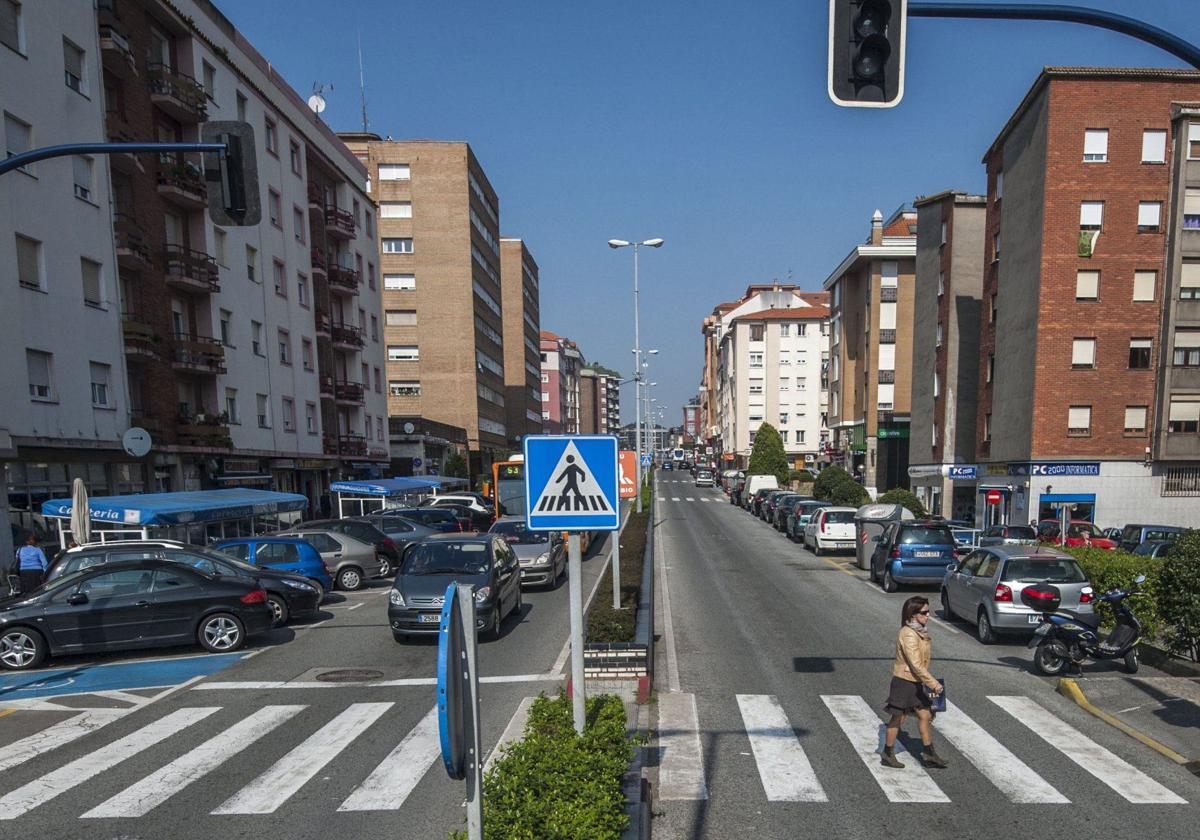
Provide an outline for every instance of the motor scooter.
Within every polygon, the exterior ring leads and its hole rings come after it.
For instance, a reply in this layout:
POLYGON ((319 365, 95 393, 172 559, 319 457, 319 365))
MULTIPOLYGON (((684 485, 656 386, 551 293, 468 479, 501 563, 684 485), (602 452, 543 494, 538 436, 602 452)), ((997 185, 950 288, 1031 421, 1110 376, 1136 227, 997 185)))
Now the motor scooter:
POLYGON ((1144 627, 1125 601, 1137 592, 1138 586, 1145 581, 1145 575, 1138 575, 1130 588, 1113 590, 1096 597, 1096 601, 1111 604, 1116 620, 1112 633, 1102 640, 1094 628, 1073 612, 1059 610, 1060 597, 1057 588, 1046 583, 1024 588, 1021 598, 1024 603, 1042 614, 1042 620, 1027 647, 1034 648, 1034 665, 1043 675, 1058 676, 1069 667, 1078 672, 1084 660, 1123 660, 1124 671, 1131 674, 1139 670, 1138 645, 1144 627))

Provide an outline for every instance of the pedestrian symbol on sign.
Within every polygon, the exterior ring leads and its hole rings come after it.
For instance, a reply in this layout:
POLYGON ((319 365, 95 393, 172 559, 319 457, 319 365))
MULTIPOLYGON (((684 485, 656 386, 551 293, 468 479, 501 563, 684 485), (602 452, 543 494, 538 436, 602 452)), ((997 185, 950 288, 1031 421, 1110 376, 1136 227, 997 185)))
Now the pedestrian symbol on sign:
POLYGON ((534 508, 537 513, 584 514, 609 513, 613 510, 600 486, 587 470, 585 462, 579 456, 574 443, 569 443, 554 470, 551 479, 534 508))

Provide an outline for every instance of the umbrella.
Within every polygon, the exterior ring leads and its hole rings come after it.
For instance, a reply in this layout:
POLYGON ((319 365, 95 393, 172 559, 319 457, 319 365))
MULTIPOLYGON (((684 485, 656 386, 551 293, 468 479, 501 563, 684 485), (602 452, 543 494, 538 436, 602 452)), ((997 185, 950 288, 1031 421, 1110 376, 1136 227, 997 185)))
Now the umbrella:
POLYGON ((83 545, 90 541, 90 513, 87 489, 82 479, 77 477, 73 483, 70 528, 72 536, 76 543, 83 545))

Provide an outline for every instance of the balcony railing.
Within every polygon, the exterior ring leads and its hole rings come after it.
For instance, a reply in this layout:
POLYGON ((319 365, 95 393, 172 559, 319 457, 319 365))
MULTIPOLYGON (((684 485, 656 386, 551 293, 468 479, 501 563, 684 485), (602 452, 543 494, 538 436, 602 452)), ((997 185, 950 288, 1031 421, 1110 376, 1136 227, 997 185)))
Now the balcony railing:
POLYGON ((358 383, 345 381, 337 381, 334 386, 335 390, 335 397, 338 401, 360 405, 364 402, 364 386, 358 383))
POLYGON ((879 332, 879 343, 884 344, 896 344, 896 329, 881 329, 879 332))
POLYGON ((164 249, 165 279, 169 285, 183 290, 202 293, 215 293, 219 291, 219 270, 215 259, 206 253, 189 249, 182 246, 168 244, 164 249))
POLYGON ((314 183, 309 183, 307 187, 307 194, 308 204, 312 207, 324 207, 324 193, 320 186, 314 183))
POLYGON ((330 335, 332 330, 332 321, 328 315, 320 312, 315 315, 315 330, 318 335, 330 335))
POLYGON ((127 34, 122 26, 114 21, 100 22, 98 29, 99 43, 104 69, 121 78, 136 74, 135 60, 128 39, 127 34))
POLYGON ((344 293, 357 294, 360 283, 360 276, 357 270, 334 264, 328 266, 327 274, 331 291, 344 293))
POLYGON ((896 302, 898 299, 898 289, 895 287, 882 287, 880 290, 880 298, 881 302, 896 302))
POLYGON ((344 434, 338 437, 328 435, 324 437, 324 454, 362 457, 366 455, 368 450, 366 439, 363 435, 349 434, 344 434))
POLYGON ((228 417, 223 413, 219 415, 202 413, 198 413, 191 415, 180 415, 176 422, 176 433, 177 443, 184 445, 213 448, 232 448, 232 442, 229 432, 228 417))
POLYGON ((207 189, 202 168, 198 165, 189 161, 177 159, 170 155, 162 155, 159 160, 157 172, 157 185, 160 195, 175 203, 190 209, 202 207, 207 204, 207 189))
POLYGON ((226 372, 224 361, 224 346, 219 339, 208 336, 202 336, 193 334, 177 333, 174 338, 173 366, 178 370, 209 374, 222 374, 226 372))
POLYGON ((314 246, 310 251, 310 262, 313 270, 322 273, 326 272, 327 263, 326 254, 324 250, 314 246))
POLYGON ((365 346, 365 339, 361 328, 347 325, 336 324, 331 327, 330 332, 332 340, 334 344, 352 346, 356 348, 360 348, 365 346))
POLYGON ((144 316, 134 313, 122 313, 122 330, 124 349, 127 354, 158 358, 162 338, 144 316))
POLYGON ((207 99, 204 89, 194 78, 177 72, 165 64, 157 63, 148 65, 148 80, 152 101, 161 109, 182 122, 201 122, 207 117, 207 99))
POLYGON ((144 269, 152 263, 151 251, 145 242, 145 233, 131 215, 117 210, 114 214, 114 243, 119 266, 134 269, 144 269))
POLYGON ((891 384, 895 382, 895 370, 880 370, 878 373, 878 384, 891 384))
POLYGON ((354 237, 356 228, 354 216, 349 212, 336 207, 325 207, 325 220, 328 232, 332 235, 347 238, 354 237))
POLYGON ((326 375, 319 376, 319 393, 323 396, 327 395, 332 397, 335 393, 336 390, 334 377, 326 375))

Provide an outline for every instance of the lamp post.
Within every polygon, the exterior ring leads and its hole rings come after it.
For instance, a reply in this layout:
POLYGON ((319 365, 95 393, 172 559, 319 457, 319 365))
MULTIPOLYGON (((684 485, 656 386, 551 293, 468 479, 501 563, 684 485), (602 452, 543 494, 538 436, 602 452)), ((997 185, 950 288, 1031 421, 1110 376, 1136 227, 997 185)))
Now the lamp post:
MULTIPOLYGON (((640 247, 644 246, 658 248, 664 244, 663 238, 654 238, 638 242, 634 242, 618 239, 610 239, 608 243, 609 247, 615 249, 632 246, 634 255, 634 291, 635 373, 637 396, 640 401, 641 389, 641 369, 642 355, 640 347, 640 331, 638 259, 640 247)), ((641 458, 642 452, 640 403, 634 403, 637 407, 635 432, 637 461, 636 477, 637 483, 636 512, 642 513, 642 473, 641 458)))

